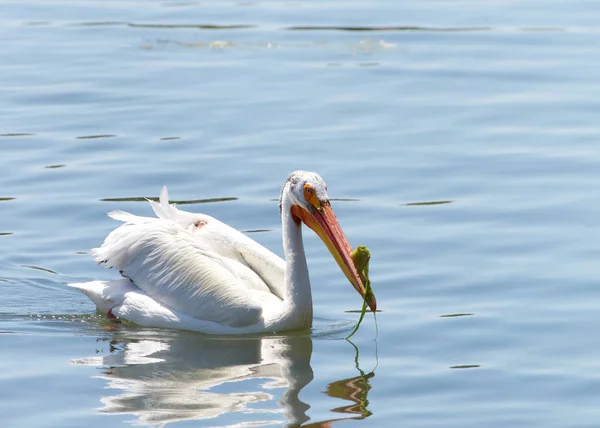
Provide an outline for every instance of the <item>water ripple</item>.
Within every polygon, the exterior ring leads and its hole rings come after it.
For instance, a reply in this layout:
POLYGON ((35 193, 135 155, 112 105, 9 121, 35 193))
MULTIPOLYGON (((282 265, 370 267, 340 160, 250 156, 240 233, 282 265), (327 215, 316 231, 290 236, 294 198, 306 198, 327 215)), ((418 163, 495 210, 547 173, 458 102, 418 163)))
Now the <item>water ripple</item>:
POLYGON ((114 134, 100 134, 98 135, 91 135, 79 136, 75 138, 77 139, 92 139, 111 138, 118 136, 114 134))
MULTIPOLYGON (((169 202, 173 204, 184 205, 226 202, 238 200, 240 198, 234 197, 221 197, 219 198, 212 198, 189 200, 170 200, 169 202)), ((99 201, 106 202, 146 202, 150 200, 158 202, 160 198, 154 197, 124 197, 120 198, 104 198, 99 201)))

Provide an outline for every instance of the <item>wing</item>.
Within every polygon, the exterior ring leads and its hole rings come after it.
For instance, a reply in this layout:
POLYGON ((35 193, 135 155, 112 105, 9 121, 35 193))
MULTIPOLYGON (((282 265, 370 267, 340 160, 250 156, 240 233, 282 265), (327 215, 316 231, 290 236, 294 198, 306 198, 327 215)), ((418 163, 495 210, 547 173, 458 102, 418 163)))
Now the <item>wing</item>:
MULTIPOLYGON (((181 211, 169 205, 166 188, 161 193, 161 203, 151 203, 158 218, 139 217, 125 212, 111 212, 110 217, 126 222, 109 234, 101 247, 91 250, 97 261, 116 268, 149 296, 171 308, 195 318, 213 321, 231 326, 246 326, 258 322, 261 318, 263 307, 281 303, 281 298, 274 294, 263 278, 253 270, 250 264, 245 261, 244 253, 253 253, 243 238, 240 242, 236 233, 252 242, 249 238, 209 216, 181 211)), ((280 277, 283 282, 282 261, 263 262, 269 280, 280 277)), ((275 255, 263 249, 277 259, 275 255)))
POLYGON ((284 295, 284 284, 285 262, 279 257, 244 234, 208 215, 186 212, 176 208, 175 204, 168 204, 168 192, 166 186, 161 191, 159 203, 153 201, 149 201, 158 218, 173 221, 185 229, 191 231, 195 237, 201 240, 215 252, 228 260, 235 260, 248 267, 254 272, 258 274, 271 291, 282 300, 284 295))

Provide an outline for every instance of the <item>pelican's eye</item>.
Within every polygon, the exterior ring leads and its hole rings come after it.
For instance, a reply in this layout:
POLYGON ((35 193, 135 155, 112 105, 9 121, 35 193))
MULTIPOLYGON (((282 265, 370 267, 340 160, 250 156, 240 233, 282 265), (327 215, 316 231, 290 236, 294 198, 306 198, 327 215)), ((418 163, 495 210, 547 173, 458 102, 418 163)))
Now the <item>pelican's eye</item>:
POLYGON ((321 208, 321 203, 316 195, 315 189, 309 184, 305 184, 304 187, 304 196, 307 202, 311 204, 312 206, 318 210, 322 209, 321 208))
POLYGON ((310 200, 315 194, 314 188, 309 184, 305 184, 304 187, 304 195, 306 200, 310 202, 310 200))

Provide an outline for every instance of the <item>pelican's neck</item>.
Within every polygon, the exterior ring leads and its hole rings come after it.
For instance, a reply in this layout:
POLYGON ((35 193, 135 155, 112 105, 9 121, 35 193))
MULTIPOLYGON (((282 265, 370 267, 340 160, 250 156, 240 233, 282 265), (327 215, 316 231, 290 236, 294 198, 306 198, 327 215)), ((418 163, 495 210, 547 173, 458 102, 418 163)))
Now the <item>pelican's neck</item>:
POLYGON ((303 244, 301 224, 296 224, 291 213, 292 202, 289 196, 288 189, 285 189, 282 196, 282 235, 286 266, 284 280, 285 287, 284 296, 284 301, 286 308, 287 316, 297 318, 297 322, 302 323, 304 327, 310 327, 312 324, 312 299, 309 275, 303 244))

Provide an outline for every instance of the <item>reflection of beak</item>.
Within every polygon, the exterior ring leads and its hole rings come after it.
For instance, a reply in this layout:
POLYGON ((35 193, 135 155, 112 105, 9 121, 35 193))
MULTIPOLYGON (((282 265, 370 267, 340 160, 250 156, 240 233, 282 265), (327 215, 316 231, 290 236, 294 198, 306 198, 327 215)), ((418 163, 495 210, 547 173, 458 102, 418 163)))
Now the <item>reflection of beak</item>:
MULTIPOLYGON (((365 286, 362 282, 351 257, 352 249, 342 229, 338 222, 329 202, 324 202, 319 210, 315 209, 313 213, 308 212, 307 210, 297 205, 292 205, 292 214, 296 217, 300 219, 318 235, 323 241, 348 279, 360 295, 364 298, 366 291, 365 286)), ((372 292, 367 297, 367 303, 373 312, 376 310, 376 301, 372 292)))

